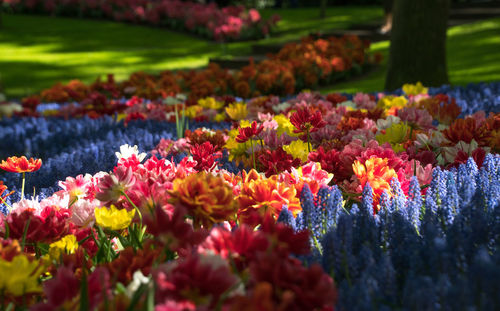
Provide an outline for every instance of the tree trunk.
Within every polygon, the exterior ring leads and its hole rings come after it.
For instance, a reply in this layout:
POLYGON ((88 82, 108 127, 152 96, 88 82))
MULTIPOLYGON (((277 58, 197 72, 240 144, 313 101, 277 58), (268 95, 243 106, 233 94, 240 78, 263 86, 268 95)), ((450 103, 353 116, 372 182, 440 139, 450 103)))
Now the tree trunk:
POLYGON ((393 20, 390 49, 385 87, 386 90, 394 90, 406 83, 422 82, 426 86, 437 86, 448 83, 448 79, 446 59, 446 34, 450 1, 446 0, 395 0, 393 11, 393 20))
POLYGON ((322 18, 322 19, 326 17, 327 0, 321 0, 320 3, 320 18, 322 18))

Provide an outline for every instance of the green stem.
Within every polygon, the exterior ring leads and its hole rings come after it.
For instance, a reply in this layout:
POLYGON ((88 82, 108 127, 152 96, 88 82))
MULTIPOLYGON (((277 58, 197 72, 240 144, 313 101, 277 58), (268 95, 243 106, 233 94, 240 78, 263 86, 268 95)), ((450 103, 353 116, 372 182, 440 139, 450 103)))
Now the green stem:
POLYGON ((255 156, 254 153, 253 140, 252 139, 250 140, 251 146, 252 155, 253 163, 253 168, 256 170, 255 156))
POLYGON ((311 234, 312 238, 313 238, 313 242, 318 250, 321 256, 323 255, 323 251, 321 246, 318 240, 314 234, 311 234))
POLYGON ((137 238, 138 238, 138 241, 139 247, 142 243, 143 237, 145 231, 143 229, 143 221, 142 214, 138 207, 134 204, 127 194, 123 191, 122 192, 122 193, 126 198, 131 205, 133 206, 137 213, 139 217, 139 222, 140 220, 138 231, 137 231, 139 235, 137 238))
POLYGON ((308 150, 309 154, 311 152, 310 137, 309 133, 309 129, 307 129, 306 132, 307 140, 308 150))
POLYGON ((75 197, 70 203, 68 207, 69 209, 75 202, 76 204, 76 202, 78 199, 78 197, 75 197))
POLYGON ((180 123, 177 107, 177 103, 174 107, 175 111, 176 127, 177 134, 177 138, 180 139, 180 123))
POLYGON ((125 196, 128 201, 133 207, 136 211, 138 213, 141 225, 142 225, 142 215, 139 209, 131 200, 127 194, 123 191, 120 193, 125 196))
POLYGON ((24 199, 24 195, 25 183, 25 172, 22 172, 22 188, 21 199, 24 199))
POLYGON ((31 220, 31 218, 29 218, 26 223, 23 234, 21 244, 21 250, 24 251, 24 250, 26 239, 27 234, 28 230, 31 220))

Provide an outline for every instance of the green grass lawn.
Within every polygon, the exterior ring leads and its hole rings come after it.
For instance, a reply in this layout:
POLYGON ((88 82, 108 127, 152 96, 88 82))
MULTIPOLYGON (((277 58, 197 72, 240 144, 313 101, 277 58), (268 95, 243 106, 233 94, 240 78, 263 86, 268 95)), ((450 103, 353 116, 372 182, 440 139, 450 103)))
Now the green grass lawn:
POLYGON ((207 59, 221 53, 219 45, 183 34, 147 27, 127 25, 113 22, 59 18, 41 16, 8 15, 4 17, 4 26, 0 33, 0 78, 7 95, 17 97, 39 91, 50 86, 59 81, 67 82, 72 79, 80 79, 86 82, 94 81, 97 76, 109 73, 115 73, 117 79, 123 79, 133 72, 141 70, 152 72, 167 69, 200 67, 206 65, 207 59))
POLYGON ((304 36, 308 35, 312 32, 317 32, 338 29, 346 29, 355 24, 376 23, 381 23, 383 16, 383 9, 379 6, 343 6, 339 7, 331 7, 327 8, 326 19, 319 19, 319 8, 283 9, 268 9, 262 10, 262 17, 267 18, 274 14, 280 15, 282 19, 279 23, 276 31, 271 38, 262 41, 263 43, 270 42, 283 42, 297 40, 304 36))
MULTIPOLYGON (((173 32, 164 29, 95 20, 88 20, 28 15, 4 15, 4 26, 0 30, 0 84, 8 97, 20 97, 39 92, 59 81, 64 82, 74 79, 90 82, 108 73, 114 73, 117 80, 124 79, 136 71, 157 72, 168 69, 199 68, 207 65, 209 58, 231 55, 235 56, 249 54, 252 42, 231 43, 224 46, 186 34, 173 32)), ((329 8, 325 21, 318 19, 319 9, 286 9, 280 10, 268 9, 263 11, 264 17, 277 13, 283 17, 273 38, 261 40, 262 44, 296 40, 312 31, 320 30, 323 24, 325 29, 347 27, 354 22, 380 20, 382 16, 381 8, 361 7, 329 8)))
MULTIPOLYGON (((16 98, 39 92, 59 81, 64 83, 76 78, 88 83, 108 73, 114 73, 117 80, 124 79, 135 71, 157 72, 167 69, 199 68, 205 66, 211 57, 247 55, 255 41, 231 43, 224 46, 186 34, 169 31, 165 29, 94 20, 88 20, 25 15, 4 15, 4 26, 0 30, 0 84, 9 98, 16 98)), ((500 18, 450 28, 448 35, 448 64, 451 83, 456 84, 484 81, 500 81, 500 18)), ((261 11, 264 18, 278 12, 282 18, 272 38, 261 40, 257 43, 278 43, 294 40, 315 31, 345 28, 357 23, 373 23, 382 19, 382 9, 377 7, 340 7, 329 9, 325 20, 318 19, 319 9, 268 9, 261 11)), ((384 65, 362 78, 323 89, 324 92, 337 91, 378 91, 383 89, 385 76, 385 64, 388 54, 388 41, 372 44, 372 50, 382 52, 385 57, 384 65)))
MULTIPOLYGON (((500 18, 496 18, 453 27, 448 30, 447 47, 447 58, 449 78, 452 85, 465 85, 469 83, 500 81, 500 18)), ((375 43, 371 46, 371 50, 375 52, 381 52, 384 56, 384 61, 381 66, 361 79, 353 81, 349 81, 329 87, 323 88, 322 92, 326 93, 336 91, 351 93, 358 92, 369 92, 382 91, 384 88, 389 46, 389 41, 375 43)))

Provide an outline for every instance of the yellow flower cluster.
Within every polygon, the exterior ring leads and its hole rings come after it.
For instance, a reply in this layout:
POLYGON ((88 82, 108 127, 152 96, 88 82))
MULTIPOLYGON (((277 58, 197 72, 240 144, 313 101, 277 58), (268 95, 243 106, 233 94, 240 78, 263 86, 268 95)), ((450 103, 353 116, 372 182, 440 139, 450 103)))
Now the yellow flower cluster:
POLYGON ((128 211, 125 209, 118 209, 113 205, 109 208, 103 207, 95 209, 95 213, 96 223, 101 227, 113 230, 121 230, 127 228, 130 224, 132 220, 135 215, 135 210, 128 211))
MULTIPOLYGON (((224 146, 229 152, 229 161, 235 161, 239 162, 239 161, 248 157, 246 152, 250 145, 248 142, 242 143, 238 143, 235 139, 238 134, 238 129, 234 129, 228 132, 229 137, 224 146)), ((250 120, 241 120, 239 123, 239 127, 244 128, 252 126, 250 120)))
POLYGON ((9 261, 0 258, 0 292, 7 293, 17 297, 27 293, 39 293, 43 291, 39 283, 39 278, 43 272, 43 267, 38 260, 34 260, 30 261, 25 255, 21 254, 14 257, 9 261))
POLYGON ((220 109, 224 106, 224 102, 218 101, 215 98, 211 97, 206 97, 208 98, 200 99, 198 101, 198 105, 204 108, 210 109, 214 109, 216 110, 220 109))
POLYGON ((238 103, 231 104, 225 108, 225 110, 227 114, 231 119, 236 121, 245 119, 246 118, 248 113, 246 104, 242 102, 238 103))
POLYGON ((397 96, 386 96, 382 98, 378 101, 377 106, 386 110, 388 110, 392 108, 404 108, 408 102, 408 100, 403 96, 395 97, 397 96))
POLYGON ((308 158, 309 153, 308 150, 308 145, 307 143, 302 141, 303 140, 297 140, 292 142, 288 145, 283 146, 283 150, 294 157, 299 159, 303 162, 306 162, 308 158))
POLYGON ((277 135, 278 137, 282 135, 284 133, 288 134, 290 136, 299 136, 299 134, 297 134, 293 133, 293 132, 295 128, 294 126, 287 117, 281 114, 277 115, 272 118, 277 122, 278 126, 277 131, 277 135))
POLYGON ((415 84, 404 84, 402 88, 403 92, 407 95, 414 95, 427 94, 428 92, 428 88, 424 87, 420 81, 415 84))
POLYGON ((51 260, 58 260, 63 253, 72 254, 78 249, 78 242, 75 235, 66 235, 58 241, 54 242, 49 245, 49 256, 51 260))
POLYGON ((192 105, 194 106, 189 106, 185 108, 184 115, 187 117, 192 119, 197 117, 203 110, 203 107, 198 105, 192 105))

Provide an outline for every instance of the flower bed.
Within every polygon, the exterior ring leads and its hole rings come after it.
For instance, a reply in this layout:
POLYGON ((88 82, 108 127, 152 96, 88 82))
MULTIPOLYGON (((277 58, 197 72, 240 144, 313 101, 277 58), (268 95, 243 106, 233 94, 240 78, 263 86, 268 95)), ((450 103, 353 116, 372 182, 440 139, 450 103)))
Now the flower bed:
MULTIPOLYGON (((500 113, 500 83, 451 89, 446 87, 429 91, 419 85, 406 85, 399 94, 357 94, 350 98, 337 94, 302 93, 281 103, 278 97, 255 98, 246 103, 207 97, 184 109, 184 116, 200 119, 232 121, 220 123, 191 123, 183 138, 177 138, 182 122, 166 123, 163 109, 137 97, 123 103, 125 107, 115 118, 79 119, 43 118, 5 119, 0 122, 0 139, 12 149, 0 151, 0 158, 24 154, 43 159, 43 164, 16 157, 0 164, 6 171, 0 177, 13 193, 1 184, 0 193, 7 204, 1 205, 7 215, 0 217, 0 268, 22 267, 22 271, 0 283, 5 304, 32 305, 34 310, 89 308, 183 310, 314 310, 462 308, 496 309, 500 304, 497 297, 500 256, 500 113), (27 198, 34 185, 39 198, 22 200, 23 192, 27 198), (118 147, 124 143, 139 144, 139 149, 126 146, 118 147), (133 120, 139 113, 146 120, 133 120)), ((64 108, 41 104, 36 109, 40 112, 64 108)), ((166 99, 174 107, 180 107, 181 97, 166 99)))
POLYGON ((217 64, 209 64, 208 68, 196 71, 163 71, 158 76, 141 72, 133 73, 127 80, 117 83, 110 74, 106 81, 99 79, 89 85, 77 80, 72 81, 65 85, 58 83, 49 89, 42 91, 40 95, 24 99, 24 115, 33 115, 35 107, 41 102, 72 103, 79 104, 73 108, 73 114, 88 114, 91 118, 98 114, 113 114, 121 111, 117 99, 135 97, 157 101, 182 93, 188 94, 188 105, 196 104, 197 100, 210 96, 236 96, 244 98, 250 98, 262 95, 290 96, 305 88, 314 89, 321 85, 325 85, 360 74, 380 61, 380 55, 368 55, 369 42, 360 40, 358 36, 345 36, 341 38, 320 39, 304 38, 301 43, 286 44, 277 55, 269 55, 269 59, 256 64, 252 63, 237 71, 222 70, 217 64))
POLYGON ((230 6, 219 9, 215 3, 203 4, 189 1, 171 0, 105 0, 74 1, 60 0, 51 0, 47 1, 37 0, 6 0, 6 6, 16 12, 29 13, 39 13, 60 16, 103 18, 132 23, 142 23, 157 26, 164 26, 174 30, 187 31, 203 37, 218 41, 231 41, 255 39, 259 39, 268 35, 279 20, 279 16, 275 15, 268 20, 263 20, 256 9, 247 10, 242 6, 230 6))

